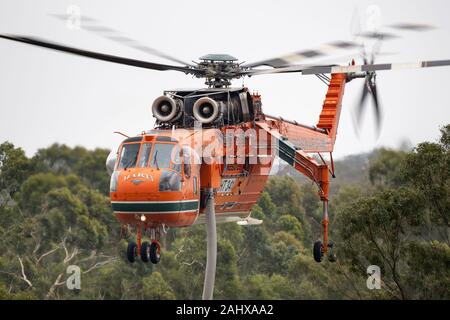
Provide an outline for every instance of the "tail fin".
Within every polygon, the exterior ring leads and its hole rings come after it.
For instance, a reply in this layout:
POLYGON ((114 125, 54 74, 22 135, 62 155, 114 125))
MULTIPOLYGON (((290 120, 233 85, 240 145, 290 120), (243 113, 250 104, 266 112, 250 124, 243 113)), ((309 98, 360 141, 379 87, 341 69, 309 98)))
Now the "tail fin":
POLYGON ((333 151, 334 144, 336 138, 342 104, 343 95, 346 82, 346 74, 332 74, 328 89, 321 113, 319 117, 319 121, 316 127, 324 129, 328 132, 328 136, 330 141, 331 150, 326 150, 329 152, 333 151))

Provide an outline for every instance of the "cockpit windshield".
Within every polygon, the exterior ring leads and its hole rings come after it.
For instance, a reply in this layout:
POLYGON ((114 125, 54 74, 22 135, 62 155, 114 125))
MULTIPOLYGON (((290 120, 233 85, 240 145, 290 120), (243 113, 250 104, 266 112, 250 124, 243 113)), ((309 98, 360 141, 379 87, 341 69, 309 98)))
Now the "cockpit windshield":
POLYGON ((134 143, 130 144, 125 144, 123 145, 119 163, 118 168, 119 169, 134 168, 136 165, 141 144, 139 143, 134 143))
POLYGON ((149 166, 158 169, 171 169, 180 173, 181 171, 180 146, 172 143, 149 143, 131 143, 123 144, 118 165, 118 169, 123 169, 139 167, 141 168, 149 166))
POLYGON ((152 143, 143 143, 142 145, 141 154, 139 160, 138 167, 147 167, 149 162, 150 154, 152 146, 152 143))
POLYGON ((181 168, 180 163, 179 150, 179 146, 171 143, 156 143, 152 154, 152 158, 150 162, 151 167, 158 169, 163 169, 168 168, 175 169, 177 172, 181 168))

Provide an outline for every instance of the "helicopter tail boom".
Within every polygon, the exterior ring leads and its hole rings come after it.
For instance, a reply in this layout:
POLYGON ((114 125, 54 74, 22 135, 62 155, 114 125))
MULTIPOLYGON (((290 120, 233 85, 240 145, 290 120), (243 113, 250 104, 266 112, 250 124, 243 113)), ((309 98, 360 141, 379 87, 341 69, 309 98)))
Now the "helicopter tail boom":
POLYGON ((265 115, 265 119, 268 127, 276 128, 283 138, 289 140, 296 148, 301 150, 306 153, 324 152, 329 153, 333 151, 336 138, 342 103, 346 81, 346 74, 333 74, 328 85, 328 88, 318 122, 316 126, 308 126, 292 121, 286 120, 280 117, 276 117, 265 115))

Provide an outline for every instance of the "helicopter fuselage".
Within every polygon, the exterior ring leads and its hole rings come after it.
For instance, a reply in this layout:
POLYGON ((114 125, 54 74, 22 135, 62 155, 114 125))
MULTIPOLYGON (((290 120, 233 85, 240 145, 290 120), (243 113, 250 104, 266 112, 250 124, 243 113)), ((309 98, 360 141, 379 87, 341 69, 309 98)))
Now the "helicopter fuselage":
MULTIPOLYGON (((254 128, 254 124, 250 122, 235 126, 229 126, 218 129, 211 128, 200 131, 181 129, 171 131, 162 129, 152 130, 141 135, 124 140, 117 151, 118 157, 111 176, 111 201, 113 210, 120 223, 127 225, 141 225, 145 228, 156 228, 160 226, 183 227, 198 223, 204 223, 204 213, 206 202, 203 190, 208 187, 208 182, 215 178, 218 186, 215 201, 215 210, 218 222, 236 221, 247 218, 253 205, 257 202, 268 178, 272 164, 273 157, 269 146, 264 153, 255 146, 249 146, 248 131, 254 128), (237 133, 242 134, 242 145, 230 142, 228 135, 237 133), (211 165, 217 166, 220 176, 209 177, 211 165), (195 143, 202 143, 199 152, 199 146, 195 143), (210 153, 205 154, 202 150, 210 153)), ((232 139, 241 139, 235 135, 232 139)))

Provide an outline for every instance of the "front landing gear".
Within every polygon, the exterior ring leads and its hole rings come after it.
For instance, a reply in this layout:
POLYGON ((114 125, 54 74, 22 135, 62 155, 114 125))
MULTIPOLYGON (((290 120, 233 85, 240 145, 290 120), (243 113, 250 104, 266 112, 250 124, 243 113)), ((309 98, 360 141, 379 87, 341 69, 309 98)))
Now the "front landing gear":
POLYGON ((160 261, 161 255, 161 247, 159 242, 160 234, 160 228, 150 228, 144 230, 148 236, 152 239, 151 242, 146 241, 142 242, 142 232, 143 226, 136 226, 136 239, 137 243, 133 241, 130 241, 127 247, 126 255, 129 262, 133 263, 137 260, 135 259, 140 256, 141 260, 146 263, 150 261, 154 264, 156 264, 160 261))
POLYGON ((135 262, 136 258, 138 254, 137 245, 135 242, 131 241, 132 242, 129 242, 127 249, 127 257, 128 261, 132 263, 135 262))
POLYGON ((157 241, 154 241, 150 246, 149 255, 150 259, 153 264, 157 264, 160 260, 161 256, 161 252, 160 245, 157 241))

